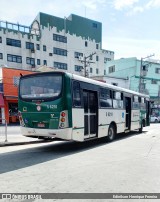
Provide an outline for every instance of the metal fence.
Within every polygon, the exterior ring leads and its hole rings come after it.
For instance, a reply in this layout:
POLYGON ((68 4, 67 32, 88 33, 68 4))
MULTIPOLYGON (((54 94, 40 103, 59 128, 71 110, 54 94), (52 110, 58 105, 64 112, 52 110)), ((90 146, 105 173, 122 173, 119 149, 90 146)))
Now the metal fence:
POLYGON ((6 119, 0 119, 1 123, 0 124, 0 142, 7 142, 8 141, 7 138, 7 123, 6 119))

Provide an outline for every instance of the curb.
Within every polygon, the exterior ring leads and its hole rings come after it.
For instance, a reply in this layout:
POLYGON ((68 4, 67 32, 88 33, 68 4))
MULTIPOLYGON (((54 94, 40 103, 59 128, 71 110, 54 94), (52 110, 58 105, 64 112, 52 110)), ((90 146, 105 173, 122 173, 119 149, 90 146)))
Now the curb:
POLYGON ((0 143, 0 147, 11 146, 22 145, 33 144, 42 143, 53 142, 50 140, 38 140, 40 141, 36 141, 22 142, 6 142, 0 143))

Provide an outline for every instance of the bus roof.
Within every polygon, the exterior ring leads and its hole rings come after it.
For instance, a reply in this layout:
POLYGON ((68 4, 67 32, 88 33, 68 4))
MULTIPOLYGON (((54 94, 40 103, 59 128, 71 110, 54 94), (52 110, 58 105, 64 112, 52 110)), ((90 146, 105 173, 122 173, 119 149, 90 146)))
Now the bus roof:
POLYGON ((59 73, 68 75, 69 77, 76 80, 81 81, 92 84, 98 85, 102 87, 105 87, 115 90, 128 93, 143 97, 149 98, 149 95, 139 93, 139 92, 134 91, 120 87, 105 83, 100 81, 94 80, 90 78, 85 77, 70 73, 62 71, 47 71, 49 72, 45 71, 47 72, 37 72, 33 74, 28 75, 24 75, 23 77, 27 77, 32 76, 32 77, 38 75, 52 73, 52 74, 55 73, 59 73))
POLYGON ((119 91, 128 93, 133 94, 135 95, 144 97, 149 98, 149 95, 144 94, 134 91, 120 87, 112 85, 113 84, 109 84, 99 81, 95 80, 81 76, 73 74, 67 73, 68 75, 72 76, 73 79, 89 83, 101 86, 102 87, 106 87, 110 88, 114 90, 118 90, 119 91))

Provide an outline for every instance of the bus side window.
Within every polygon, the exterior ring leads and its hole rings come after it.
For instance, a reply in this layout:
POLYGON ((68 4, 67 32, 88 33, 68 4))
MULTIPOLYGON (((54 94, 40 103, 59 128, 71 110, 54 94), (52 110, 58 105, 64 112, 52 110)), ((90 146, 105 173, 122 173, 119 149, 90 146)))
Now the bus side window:
POLYGON ((141 100, 141 109, 145 110, 146 108, 146 102, 145 98, 142 97, 141 100))
POLYGON ((81 93, 80 86, 79 82, 74 81, 73 84, 72 89, 73 87, 73 106, 75 107, 79 107, 77 108, 81 107, 81 93))
POLYGON ((117 92, 113 91, 113 108, 118 108, 123 109, 124 105, 123 107, 123 93, 119 92, 117 92))
POLYGON ((138 102, 141 102, 141 97, 139 97, 135 95, 133 95, 133 109, 139 109, 140 103, 138 102))
POLYGON ((111 108, 112 106, 112 94, 111 90, 102 88, 100 90, 100 107, 105 108, 109 108, 107 107, 111 108))

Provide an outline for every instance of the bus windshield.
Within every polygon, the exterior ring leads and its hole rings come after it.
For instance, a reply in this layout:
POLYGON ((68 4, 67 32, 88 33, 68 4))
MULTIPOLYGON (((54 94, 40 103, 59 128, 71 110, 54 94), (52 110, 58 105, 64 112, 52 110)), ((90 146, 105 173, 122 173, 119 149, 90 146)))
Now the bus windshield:
POLYGON ((20 82, 20 88, 19 93, 21 98, 27 100, 35 100, 39 99, 50 100, 55 99, 60 96, 62 88, 62 75, 56 75, 52 74, 50 75, 44 74, 46 75, 33 75, 22 78, 20 82))

